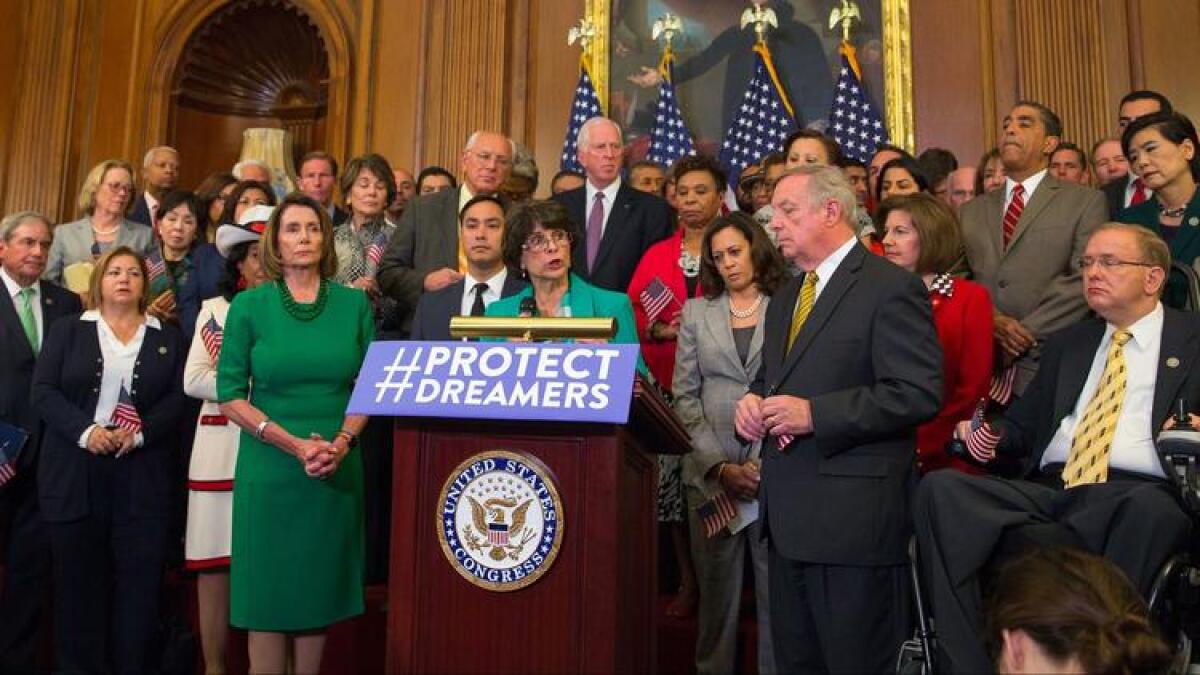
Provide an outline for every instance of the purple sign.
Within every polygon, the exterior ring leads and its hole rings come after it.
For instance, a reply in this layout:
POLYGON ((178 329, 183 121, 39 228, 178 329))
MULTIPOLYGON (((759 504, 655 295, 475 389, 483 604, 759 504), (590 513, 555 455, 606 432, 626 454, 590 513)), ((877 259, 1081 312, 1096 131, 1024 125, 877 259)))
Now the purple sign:
POLYGON ((481 342, 415 342, 389 341, 372 343, 362 367, 347 410, 348 414, 389 416, 568 421, 623 424, 627 423, 639 350, 638 345, 608 344, 481 342))

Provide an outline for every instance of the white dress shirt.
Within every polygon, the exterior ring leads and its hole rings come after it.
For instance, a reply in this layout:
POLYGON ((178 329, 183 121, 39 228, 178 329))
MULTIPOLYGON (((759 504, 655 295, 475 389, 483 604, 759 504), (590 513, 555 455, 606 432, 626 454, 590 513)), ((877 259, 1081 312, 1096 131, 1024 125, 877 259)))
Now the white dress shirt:
MULTIPOLYGON (((1151 419, 1160 351, 1164 312, 1161 304, 1128 328, 1133 337, 1123 348, 1127 374, 1125 394, 1113 437, 1109 460, 1109 467, 1129 472, 1166 478, 1156 451, 1151 419)), ((1116 327, 1109 323, 1092 360, 1088 375, 1073 412, 1062 420, 1044 453, 1041 462, 1042 469, 1049 464, 1067 462, 1076 428, 1099 384, 1116 327)))
MULTIPOLYGON (((852 237, 820 263, 815 270, 818 276, 818 280, 816 285, 814 299, 814 304, 839 266, 857 242, 856 237, 852 237)), ((796 301, 799 302, 799 296, 796 301)))
MULTIPOLYGON (((1040 171, 1020 182, 1024 189, 1023 202, 1027 206, 1037 188, 1048 173, 1047 168, 1040 171)), ((1012 199, 1013 189, 1018 183, 1011 178, 1006 178, 1005 185, 1005 192, 1004 209, 1001 213, 1006 213, 1012 199)))
MULTIPOLYGON (((43 343, 45 335, 43 314, 42 309, 40 284, 35 281, 30 287, 34 290, 30 298, 30 302, 37 330, 39 345, 43 343)), ((3 267, 0 267, 0 276, 11 299, 16 313, 20 316, 22 299, 18 296, 24 287, 20 286, 17 281, 12 278, 3 267)))
POLYGON ((603 205, 604 213, 601 235, 606 232, 607 224, 613 210, 614 203, 622 181, 619 177, 602 190, 595 187, 589 179, 585 184, 585 194, 586 198, 584 212, 584 224, 585 228, 593 208, 596 193, 604 193, 603 205))
MULTIPOLYGON (((85 429, 79 440, 79 447, 86 448, 86 440, 94 427, 110 425, 113 412, 117 406, 121 387, 125 386, 129 391, 134 389, 133 376, 138 354, 141 348, 147 325, 161 331, 161 324, 157 318, 147 315, 143 323, 128 343, 121 342, 97 310, 90 310, 80 315, 80 320, 92 322, 96 324, 103 365, 99 395, 94 416, 94 424, 85 429)), ((138 432, 135 445, 140 447, 144 440, 142 434, 138 432)))
POLYGON ((501 298, 503 286, 506 280, 508 271, 506 267, 502 267, 501 271, 486 280, 475 279, 469 272, 464 275, 464 290, 460 305, 460 316, 469 316, 475 299, 475 286, 479 283, 487 283, 487 288, 483 294, 484 307, 501 298))
MULTIPOLYGON (((1123 197, 1122 206, 1128 208, 1131 204, 1132 199, 1136 191, 1134 183, 1139 177, 1131 171, 1127 175, 1123 197)), ((1154 195, 1154 191, 1143 183, 1143 190, 1148 200, 1154 195)))
POLYGON ((156 213, 160 202, 152 196, 149 192, 144 192, 143 196, 147 206, 151 222, 147 224, 152 226, 157 222, 156 213))

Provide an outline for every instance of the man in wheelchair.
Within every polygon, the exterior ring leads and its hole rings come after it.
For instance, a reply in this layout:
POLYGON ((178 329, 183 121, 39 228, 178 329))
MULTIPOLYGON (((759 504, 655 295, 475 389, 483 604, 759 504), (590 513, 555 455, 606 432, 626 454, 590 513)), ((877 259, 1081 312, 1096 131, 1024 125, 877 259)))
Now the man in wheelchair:
POLYGON ((1160 566, 1188 543, 1191 524, 1154 446, 1158 431, 1171 426, 1170 416, 1178 401, 1200 401, 1200 315, 1164 308, 1159 299, 1170 264, 1168 248, 1156 234, 1138 226, 1109 223, 1094 231, 1078 264, 1088 305, 1097 315, 1048 338, 1038 371, 1028 391, 1011 405, 1004 417, 979 426, 964 421, 957 430, 973 457, 997 475, 973 476, 953 471, 933 472, 920 482, 914 515, 921 562, 935 620, 943 672, 988 672, 994 669, 982 642, 981 583, 997 560, 1037 545, 1076 545, 1103 556, 1119 566, 1146 595, 1160 566))

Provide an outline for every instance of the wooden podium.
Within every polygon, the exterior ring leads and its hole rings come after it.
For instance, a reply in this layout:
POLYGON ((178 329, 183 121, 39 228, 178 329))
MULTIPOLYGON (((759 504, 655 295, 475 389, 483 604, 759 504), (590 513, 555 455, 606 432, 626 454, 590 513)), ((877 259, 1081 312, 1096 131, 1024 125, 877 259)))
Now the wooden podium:
POLYGON ((656 529, 656 453, 679 454, 689 449, 688 435, 660 394, 638 381, 627 425, 582 424, 458 419, 397 419, 394 449, 393 507, 386 665, 388 673, 503 673, 650 672, 655 669, 656 529), (518 591, 497 592, 480 588, 461 576, 445 557, 438 535, 441 519, 439 498, 443 485, 461 462, 489 449, 530 454, 548 469, 562 502, 562 538, 558 556, 544 576, 518 591))

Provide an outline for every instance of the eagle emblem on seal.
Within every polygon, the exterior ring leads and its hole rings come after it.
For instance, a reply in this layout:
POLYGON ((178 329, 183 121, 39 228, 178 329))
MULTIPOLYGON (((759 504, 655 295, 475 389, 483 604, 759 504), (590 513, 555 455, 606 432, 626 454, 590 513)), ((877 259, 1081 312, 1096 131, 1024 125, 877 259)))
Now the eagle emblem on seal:
POLYGON ((472 524, 466 526, 462 535, 463 542, 474 551, 486 554, 494 560, 499 561, 509 558, 513 560, 519 559, 524 548, 537 535, 525 528, 526 514, 533 500, 526 500, 520 503, 509 498, 491 498, 480 504, 474 497, 468 497, 472 513, 472 524))

